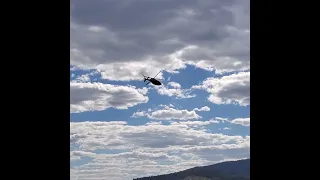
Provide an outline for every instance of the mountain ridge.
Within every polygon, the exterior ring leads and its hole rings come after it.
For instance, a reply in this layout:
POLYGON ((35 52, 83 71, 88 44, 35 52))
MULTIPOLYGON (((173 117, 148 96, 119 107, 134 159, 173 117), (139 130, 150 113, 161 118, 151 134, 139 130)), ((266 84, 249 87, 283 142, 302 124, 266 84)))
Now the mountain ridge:
POLYGON ((210 165, 204 166, 199 166, 188 169, 182 171, 166 174, 154 176, 137 178, 133 179, 134 180, 250 180, 250 158, 246 159, 244 159, 232 161, 226 161, 210 165))

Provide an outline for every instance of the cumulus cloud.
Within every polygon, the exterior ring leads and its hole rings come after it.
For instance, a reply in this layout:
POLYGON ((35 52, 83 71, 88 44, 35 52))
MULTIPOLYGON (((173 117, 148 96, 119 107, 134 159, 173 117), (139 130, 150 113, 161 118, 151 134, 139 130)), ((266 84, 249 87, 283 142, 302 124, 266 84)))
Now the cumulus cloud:
POLYGON ((91 80, 89 74, 86 74, 82 75, 71 81, 73 83, 78 83, 76 82, 81 83, 90 82, 91 80))
POLYGON ((129 108, 141 103, 146 103, 150 99, 146 95, 148 91, 146 88, 138 89, 132 86, 120 86, 108 84, 98 83, 90 83, 70 82, 70 113, 76 113, 88 111, 100 111, 104 110, 108 108, 125 109, 129 108))
POLYGON ((163 85, 161 86, 156 86, 154 87, 160 95, 165 95, 171 97, 176 97, 177 99, 192 98, 197 96, 194 94, 192 94, 192 89, 181 89, 181 85, 179 83, 175 82, 169 82, 167 87, 163 85))
POLYGON ((161 1, 127 0, 122 1, 116 0, 94 0, 90 1, 84 0, 71 0, 70 40, 71 44, 70 51, 71 64, 83 68, 94 68, 101 72, 102 78, 114 80, 141 80, 141 73, 151 77, 161 70, 173 73, 189 64, 208 70, 215 70, 219 73, 250 69, 250 13, 248 0, 205 1, 201 0, 169 0, 161 1))
POLYGON ((82 157, 93 157, 97 154, 90 152, 80 151, 74 150, 76 151, 71 151, 70 154, 70 161, 80 160, 82 157))
POLYGON ((70 122, 70 141, 73 149, 70 153, 73 164, 76 164, 77 160, 82 157, 89 157, 93 159, 78 166, 72 166, 70 170, 71 175, 71 179, 119 179, 123 180, 150 175, 156 175, 174 172, 200 165, 206 165, 225 160, 238 159, 249 157, 250 140, 250 136, 232 136, 221 134, 214 134, 209 132, 204 129, 194 129, 191 124, 174 124, 168 125, 156 124, 152 124, 136 126, 129 125, 122 121, 120 122, 70 122))
POLYGON ((136 112, 131 116, 135 118, 144 116, 150 118, 148 119, 165 120, 185 120, 196 119, 200 119, 203 118, 199 115, 198 115, 196 111, 208 111, 211 109, 210 108, 206 106, 201 108, 200 109, 196 108, 195 109, 190 111, 185 109, 176 109, 172 107, 168 106, 164 106, 164 108, 162 109, 158 109, 153 111, 151 110, 147 112, 145 111, 140 111, 136 112))
POLYGON ((166 108, 173 107, 175 106, 172 104, 167 105, 161 104, 158 106, 160 107, 166 108))
MULTIPOLYGON (((82 74, 77 76, 73 73, 71 74, 71 78, 74 80, 71 80, 71 82, 76 83, 76 82, 81 83, 91 82, 93 76, 100 74, 99 73, 99 72, 94 70, 91 72, 85 72, 85 74, 82 74)), ((73 66, 72 68, 74 68, 73 66)))
POLYGON ((199 127, 208 125, 213 124, 218 124, 219 122, 219 121, 212 119, 211 120, 205 121, 183 121, 175 122, 171 122, 170 125, 186 125, 192 127, 199 127))
POLYGON ((168 86, 170 86, 174 88, 180 89, 181 87, 181 85, 179 83, 175 82, 170 82, 169 81, 168 86))
MULTIPOLYGON (((213 119, 219 122, 225 123, 225 122, 237 125, 248 126, 249 128, 250 124, 250 118, 237 118, 229 120, 230 119, 226 118, 217 117, 213 119)), ((228 127, 225 127, 225 129, 228 129, 228 127)))
POLYGON ((222 122, 223 123, 228 122, 228 118, 219 117, 215 117, 215 119, 222 122))
POLYGON ((208 98, 209 101, 216 104, 230 104, 235 103, 244 106, 250 105, 250 72, 240 72, 240 73, 228 75, 229 76, 224 76, 220 78, 208 78, 201 83, 203 84, 192 86, 193 89, 201 89, 205 90, 211 94, 208 98))
POLYGON ((250 118, 237 118, 233 120, 232 119, 231 123, 236 124, 238 124, 244 126, 250 126, 250 118))
POLYGON ((210 111, 210 108, 208 106, 204 106, 205 107, 201 107, 199 110, 199 108, 195 108, 194 111, 210 111))
POLYGON ((160 121, 151 121, 149 122, 148 122, 144 125, 162 125, 162 122, 160 121))

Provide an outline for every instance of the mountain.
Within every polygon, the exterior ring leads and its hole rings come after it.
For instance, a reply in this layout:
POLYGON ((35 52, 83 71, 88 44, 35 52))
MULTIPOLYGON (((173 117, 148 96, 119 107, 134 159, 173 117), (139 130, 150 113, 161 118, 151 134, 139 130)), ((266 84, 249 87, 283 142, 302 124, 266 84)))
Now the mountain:
POLYGON ((207 166, 197 167, 178 172, 173 173, 169 174, 155 176, 139 178, 133 180, 250 180, 250 159, 243 159, 245 160, 232 161, 228 161, 215 164, 207 166))

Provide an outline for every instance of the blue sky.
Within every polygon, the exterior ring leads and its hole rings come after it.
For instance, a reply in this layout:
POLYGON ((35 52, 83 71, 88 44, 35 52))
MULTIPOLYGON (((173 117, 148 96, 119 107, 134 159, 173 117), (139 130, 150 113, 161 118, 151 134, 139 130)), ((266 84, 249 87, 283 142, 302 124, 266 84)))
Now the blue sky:
MULTIPOLYGON (((227 104, 218 105, 207 101, 208 93, 201 90, 194 90, 194 92, 197 96, 195 98, 181 99, 176 99, 175 97, 171 97, 163 95, 159 95, 154 89, 149 95, 150 100, 146 103, 135 106, 126 110, 120 110, 112 108, 107 109, 102 111, 98 111, 78 113, 72 113, 70 116, 72 121, 78 122, 81 121, 111 121, 117 119, 128 119, 128 123, 137 124, 141 124, 136 119, 132 119, 131 117, 133 113, 140 109, 145 109, 162 104, 166 105, 173 104, 177 107, 184 109, 191 109, 204 106, 208 106, 211 110, 210 113, 200 113, 204 119, 209 119, 217 116, 220 117, 230 118, 231 119, 239 117, 249 117, 250 113, 250 106, 238 106, 227 104)), ((188 89, 197 84, 201 83, 201 80, 211 77, 215 76, 214 72, 209 72, 201 69, 197 69, 189 65, 186 69, 181 70, 179 74, 172 74, 164 73, 164 79, 166 80, 160 81, 165 84, 169 82, 176 82, 180 84, 184 89, 188 89), (167 81, 170 76, 170 81, 167 81)), ((106 80, 102 80, 99 74, 91 76, 90 75, 90 79, 95 79, 90 82, 99 82, 104 83, 124 86, 129 85, 136 86, 137 88, 141 88, 150 86, 143 82, 143 76, 141 76, 141 80, 138 80, 130 82, 119 82, 106 80)), ((74 80, 78 77, 89 72, 86 71, 79 70, 69 72, 74 75, 70 80, 74 80)))
POLYGON ((178 0, 174 1, 114 0, 105 1, 101 0, 89 1, 71 1, 70 42, 70 63, 70 164, 71 179, 117 179, 122 180, 174 172, 197 166, 212 164, 222 161, 246 158, 250 157, 250 24, 249 1, 186 1, 178 0), (145 85, 142 74, 152 77, 161 71, 157 78, 162 82, 162 86, 145 85))

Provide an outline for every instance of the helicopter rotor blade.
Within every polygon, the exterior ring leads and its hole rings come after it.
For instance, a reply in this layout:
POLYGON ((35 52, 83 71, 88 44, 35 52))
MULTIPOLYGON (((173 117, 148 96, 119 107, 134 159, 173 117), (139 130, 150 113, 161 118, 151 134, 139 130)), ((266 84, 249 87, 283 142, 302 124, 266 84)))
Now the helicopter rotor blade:
POLYGON ((154 78, 161 72, 160 70, 156 76, 154 76, 154 78))
POLYGON ((144 79, 149 79, 151 77, 147 76, 143 75, 145 74, 140 74, 144 76, 144 79))
POLYGON ((145 84, 147 85, 151 82, 150 81, 145 84))

